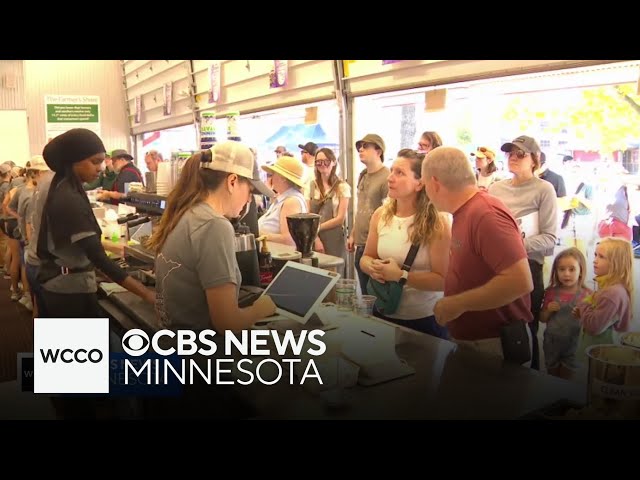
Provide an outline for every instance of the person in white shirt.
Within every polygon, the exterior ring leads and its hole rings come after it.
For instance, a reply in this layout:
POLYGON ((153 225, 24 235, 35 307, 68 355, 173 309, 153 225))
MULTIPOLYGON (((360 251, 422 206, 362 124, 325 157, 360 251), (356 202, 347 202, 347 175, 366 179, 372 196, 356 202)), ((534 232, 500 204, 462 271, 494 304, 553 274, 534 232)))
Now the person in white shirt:
POLYGON ((475 156, 475 160, 477 173, 476 174, 477 184, 480 189, 486 191, 495 182, 502 179, 497 172, 497 167, 495 163, 495 159, 496 155, 494 151, 486 147, 478 147, 476 151, 471 153, 471 156, 475 156))
POLYGON ((388 198, 382 206, 376 210, 371 219, 367 241, 360 265, 363 271, 371 277, 369 282, 399 282, 403 287, 401 299, 397 310, 391 314, 384 314, 374 307, 374 315, 399 325, 442 338, 448 338, 447 329, 436 322, 434 314, 435 303, 442 297, 444 288, 444 277, 447 272, 451 237, 451 224, 447 215, 439 213, 427 197, 421 178, 422 163, 426 155, 410 149, 404 149, 399 151, 388 178, 388 198), (401 268, 413 243, 420 247, 408 273, 401 268))

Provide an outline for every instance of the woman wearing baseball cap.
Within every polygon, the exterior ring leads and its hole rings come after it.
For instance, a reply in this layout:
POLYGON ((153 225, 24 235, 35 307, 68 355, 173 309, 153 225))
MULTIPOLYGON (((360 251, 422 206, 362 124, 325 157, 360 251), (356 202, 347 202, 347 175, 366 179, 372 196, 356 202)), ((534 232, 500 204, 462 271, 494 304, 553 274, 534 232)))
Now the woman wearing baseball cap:
POLYGON ((90 130, 78 128, 70 130, 56 137, 44 147, 43 156, 46 163, 55 173, 48 190, 39 193, 46 196, 37 239, 37 255, 41 262, 37 277, 42 289, 42 294, 48 315, 52 318, 92 318, 101 316, 97 300, 96 268, 111 279, 149 303, 154 303, 155 297, 154 293, 132 278, 107 257, 100 240, 101 232, 82 184, 93 181, 98 177, 105 157, 105 148, 100 138, 90 130))
POLYGON ((540 167, 540 148, 538 142, 532 137, 522 135, 512 141, 503 144, 501 150, 505 152, 512 178, 493 183, 489 188, 488 193, 500 198, 510 210, 519 225, 527 254, 534 287, 530 296, 533 321, 528 324, 532 335, 532 353, 531 368, 539 370, 539 351, 537 334, 540 312, 544 295, 543 266, 545 256, 553 255, 558 225, 557 196, 552 184, 535 176, 534 172, 540 167))
POLYGON ((186 162, 177 183, 167 199, 167 206, 157 229, 146 245, 157 253, 155 268, 157 295, 156 305, 161 324, 166 328, 200 330, 213 328, 219 332, 248 329, 257 321, 275 313, 275 305, 269 296, 261 296, 251 307, 239 308, 237 299, 242 279, 235 255, 235 232, 229 219, 238 217, 246 210, 254 192, 269 196, 274 194, 260 181, 253 154, 249 148, 237 142, 227 141, 216 145, 210 150, 204 150, 193 155, 186 162))
POLYGON ((495 163, 495 152, 486 147, 478 147, 476 152, 471 153, 471 156, 475 156, 476 169, 477 171, 476 176, 478 187, 482 190, 487 190, 495 182, 501 179, 497 174, 497 167, 495 163))

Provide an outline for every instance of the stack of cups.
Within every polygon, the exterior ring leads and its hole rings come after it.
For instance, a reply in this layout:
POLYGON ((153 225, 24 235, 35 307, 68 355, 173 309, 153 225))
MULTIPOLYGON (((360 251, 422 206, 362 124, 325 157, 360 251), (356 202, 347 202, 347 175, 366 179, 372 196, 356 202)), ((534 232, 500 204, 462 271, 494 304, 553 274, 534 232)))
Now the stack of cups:
POLYGON ((158 165, 158 169, 156 179, 156 194, 164 196, 168 195, 172 187, 171 182, 171 162, 160 162, 158 165))

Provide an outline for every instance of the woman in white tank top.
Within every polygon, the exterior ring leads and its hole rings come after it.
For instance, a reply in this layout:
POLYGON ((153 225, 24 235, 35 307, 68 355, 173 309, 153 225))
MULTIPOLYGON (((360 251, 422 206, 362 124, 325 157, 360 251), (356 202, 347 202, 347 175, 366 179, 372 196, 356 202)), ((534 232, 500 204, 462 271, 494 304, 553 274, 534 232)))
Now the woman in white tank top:
POLYGON ((384 205, 376 210, 371 219, 369 233, 360 266, 371 277, 371 281, 397 281, 404 284, 401 300, 396 312, 387 316, 374 309, 375 316, 409 328, 442 338, 448 338, 447 330, 436 323, 433 311, 434 305, 443 294, 445 274, 448 266, 451 226, 448 216, 437 211, 427 198, 421 178, 421 167, 425 155, 410 149, 399 150, 398 157, 394 162, 388 179, 389 193, 384 205), (401 268, 413 243, 420 245, 415 259, 407 275, 401 268))

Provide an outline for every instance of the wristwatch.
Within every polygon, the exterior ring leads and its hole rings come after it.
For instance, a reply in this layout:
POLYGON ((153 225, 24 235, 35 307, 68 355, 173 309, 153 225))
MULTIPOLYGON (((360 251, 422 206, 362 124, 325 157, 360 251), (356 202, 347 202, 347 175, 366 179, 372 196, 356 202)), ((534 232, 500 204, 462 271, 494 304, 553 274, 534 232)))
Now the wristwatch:
POLYGON ((408 271, 403 269, 401 275, 401 277, 398 282, 401 286, 404 286, 408 279, 409 272, 408 271))

